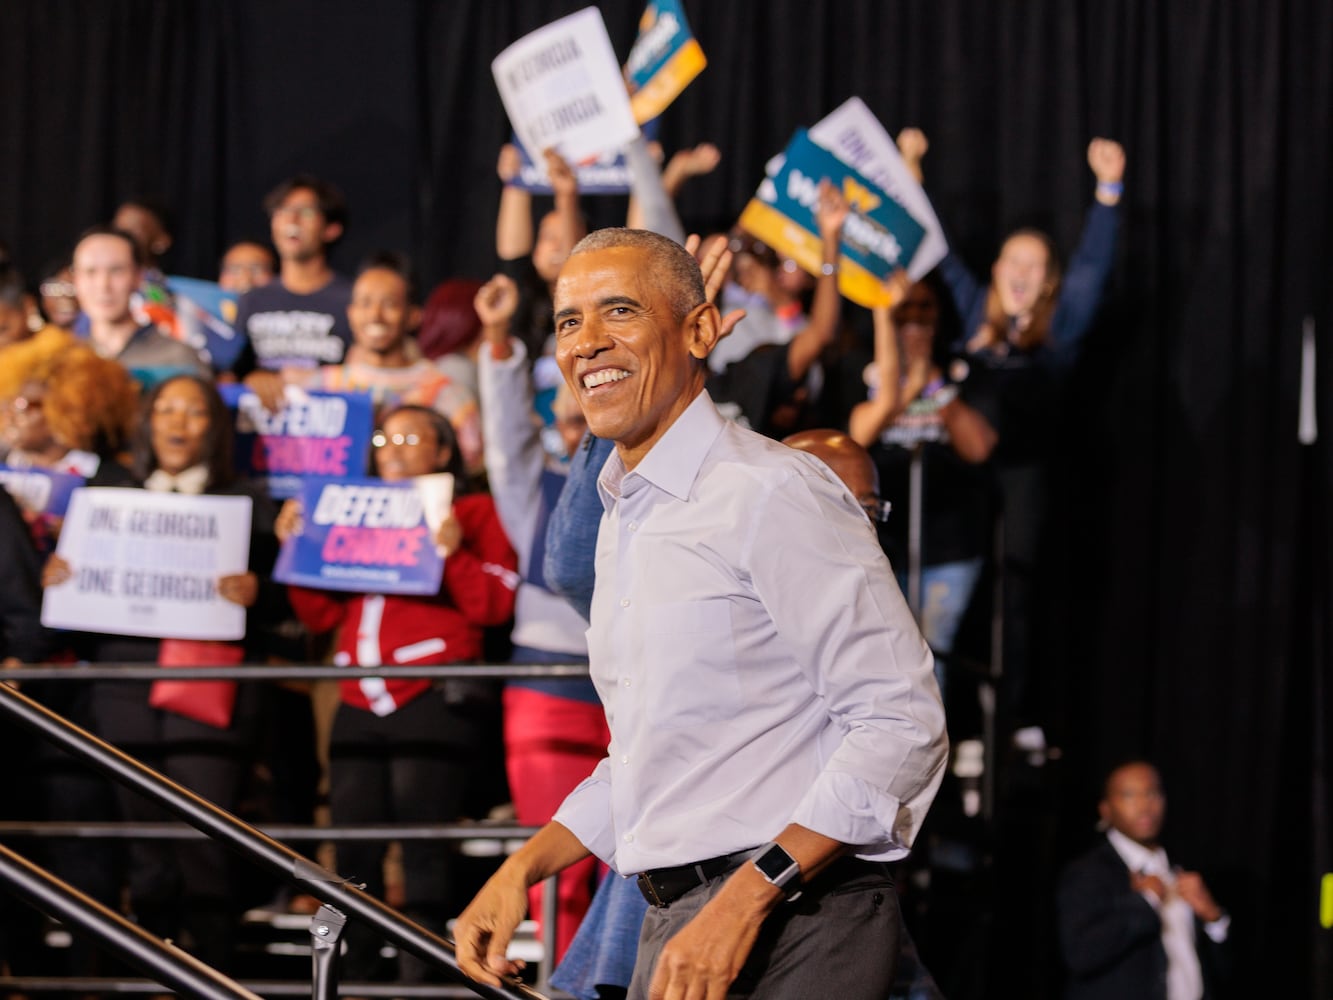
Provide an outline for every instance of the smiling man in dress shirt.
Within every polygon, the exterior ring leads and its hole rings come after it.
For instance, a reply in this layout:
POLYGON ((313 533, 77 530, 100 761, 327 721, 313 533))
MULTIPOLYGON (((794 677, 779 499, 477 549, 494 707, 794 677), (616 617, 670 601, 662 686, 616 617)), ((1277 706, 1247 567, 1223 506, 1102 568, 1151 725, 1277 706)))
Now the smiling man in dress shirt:
POLYGON ((554 293, 557 359, 594 433, 617 444, 597 483, 604 504, 589 641, 592 676, 605 705, 612 736, 607 756, 539 833, 503 865, 459 918, 455 933, 462 971, 492 985, 520 968, 504 954, 526 905, 526 888, 592 852, 623 876, 635 876, 649 902, 630 997, 875 997, 885 996, 893 974, 900 914, 885 862, 905 856, 938 786, 947 754, 943 712, 929 654, 858 501, 821 462, 725 421, 704 391, 705 361, 723 328, 696 261, 677 244, 649 232, 613 229, 595 232, 580 242, 563 268, 554 293))

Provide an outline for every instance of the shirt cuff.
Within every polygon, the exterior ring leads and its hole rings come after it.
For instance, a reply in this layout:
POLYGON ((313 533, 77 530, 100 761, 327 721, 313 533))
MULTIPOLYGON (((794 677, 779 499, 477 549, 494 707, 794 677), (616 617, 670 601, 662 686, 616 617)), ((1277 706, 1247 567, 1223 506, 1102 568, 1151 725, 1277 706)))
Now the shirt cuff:
POLYGON ((583 780, 565 799, 552 818, 571 831, 584 846, 601 860, 614 869, 615 849, 616 844, 613 826, 609 821, 611 813, 610 787, 603 775, 610 764, 604 758, 591 775, 583 780))
POLYGON ((897 860, 907 855, 912 838, 923 817, 913 817, 895 797, 846 772, 825 771, 798 805, 789 821, 850 846, 856 856, 873 861, 897 860))
POLYGON ((1229 928, 1231 919, 1229 914, 1223 913, 1218 919, 1204 924, 1204 930, 1206 934, 1214 943, 1221 944, 1226 942, 1229 932, 1229 928))

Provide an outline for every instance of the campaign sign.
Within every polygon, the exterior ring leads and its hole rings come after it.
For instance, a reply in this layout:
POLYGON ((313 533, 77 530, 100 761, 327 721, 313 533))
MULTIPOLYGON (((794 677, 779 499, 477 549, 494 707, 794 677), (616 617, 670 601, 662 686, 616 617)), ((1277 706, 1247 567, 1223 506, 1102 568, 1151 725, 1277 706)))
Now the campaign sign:
POLYGON ((420 595, 437 595, 441 585, 444 561, 431 540, 425 497, 413 481, 392 482, 364 477, 337 481, 307 480, 300 493, 303 511, 302 532, 284 541, 274 571, 274 578, 283 583, 320 589, 359 592, 420 595))
POLYGON ((539 152, 554 147, 571 165, 589 160, 611 150, 619 149, 640 133, 630 108, 626 86, 598 8, 588 7, 530 33, 507 47, 492 61, 492 72, 511 125, 526 149, 539 152))
POLYGON ((947 254, 948 248, 941 224, 926 194, 902 159, 895 142, 868 107, 858 97, 852 97, 809 129, 811 139, 853 167, 906 209, 910 215, 924 227, 925 235, 906 268, 912 280, 920 280, 947 254))
POLYGON ((362 475, 366 471, 374 419, 373 401, 369 393, 341 393, 303 390, 288 386, 284 406, 274 413, 267 410, 256 395, 246 390, 223 393, 226 400, 236 409, 235 460, 238 473, 266 482, 270 495, 278 499, 297 496, 305 477, 341 477, 362 475))
POLYGON ((924 228, 900 205, 853 168, 810 140, 805 130, 798 130, 785 151, 781 168, 774 177, 766 177, 739 219, 741 226, 781 254, 790 257, 811 274, 819 275, 822 264, 822 246, 815 215, 820 180, 825 179, 840 187, 851 208, 843 228, 838 282, 841 293, 851 300, 866 307, 891 304, 882 280, 912 259, 924 235, 924 228))
POLYGON ((84 484, 84 478, 77 475, 38 468, 17 469, 0 463, 0 484, 15 500, 21 509, 30 514, 47 514, 64 517, 72 491, 84 484))
MULTIPOLYGON (((632 185, 632 174, 624 148, 602 154, 590 162, 571 165, 576 177, 580 195, 622 195, 630 192, 632 185)), ((515 134, 510 140, 519 152, 520 168, 509 184, 534 194, 553 194, 544 160, 534 160, 515 134)), ((642 134, 646 142, 655 139, 658 129, 657 120, 644 123, 642 134)))
POLYGON ((234 329, 238 295, 221 288, 216 282, 180 276, 167 276, 166 285, 174 300, 171 334, 193 347, 218 371, 230 370, 244 347, 244 339, 234 329))
POLYGON ((642 124, 659 116, 706 66, 706 59, 698 42, 691 32, 680 0, 649 0, 640 21, 639 32, 626 64, 625 73, 631 91, 630 104, 635 120, 642 124))
POLYGON ((231 640, 244 638, 246 609, 218 595, 219 578, 247 571, 252 504, 250 497, 195 496, 139 490, 84 487, 73 491, 56 551, 71 566, 72 579, 45 589, 40 622, 50 627, 126 635, 207 640, 231 640))

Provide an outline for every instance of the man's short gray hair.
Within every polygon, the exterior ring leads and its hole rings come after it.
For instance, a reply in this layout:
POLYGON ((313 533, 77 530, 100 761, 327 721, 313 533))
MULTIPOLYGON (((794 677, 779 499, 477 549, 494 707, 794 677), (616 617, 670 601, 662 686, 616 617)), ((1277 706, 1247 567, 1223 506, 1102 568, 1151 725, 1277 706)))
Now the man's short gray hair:
POLYGON ((650 258, 651 275, 666 294, 675 322, 681 322, 689 312, 706 301, 704 281, 697 261, 681 245, 666 237, 652 231, 626 228, 612 227, 594 231, 577 243, 571 253, 571 257, 580 253, 624 247, 645 250, 650 258))

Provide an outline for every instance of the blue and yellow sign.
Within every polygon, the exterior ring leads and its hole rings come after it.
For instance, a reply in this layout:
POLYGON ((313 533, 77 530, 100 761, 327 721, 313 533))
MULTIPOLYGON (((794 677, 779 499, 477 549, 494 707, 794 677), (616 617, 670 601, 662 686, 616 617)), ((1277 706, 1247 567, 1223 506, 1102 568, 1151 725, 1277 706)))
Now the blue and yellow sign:
POLYGON ((634 119, 641 125, 659 116, 706 66, 706 59, 698 42, 692 35, 680 0, 650 0, 640 20, 638 36, 626 63, 625 71, 631 94, 630 101, 634 119))
POLYGON ((843 227, 838 289, 850 300, 866 307, 891 304, 882 282, 892 271, 908 265, 924 237, 926 229, 898 202, 854 169, 809 138, 805 130, 798 130, 785 152, 782 165, 776 175, 765 179, 739 219, 741 226, 780 254, 789 257, 811 274, 819 275, 823 264, 822 245, 815 214, 820 181, 827 179, 840 188, 852 208, 843 227))

